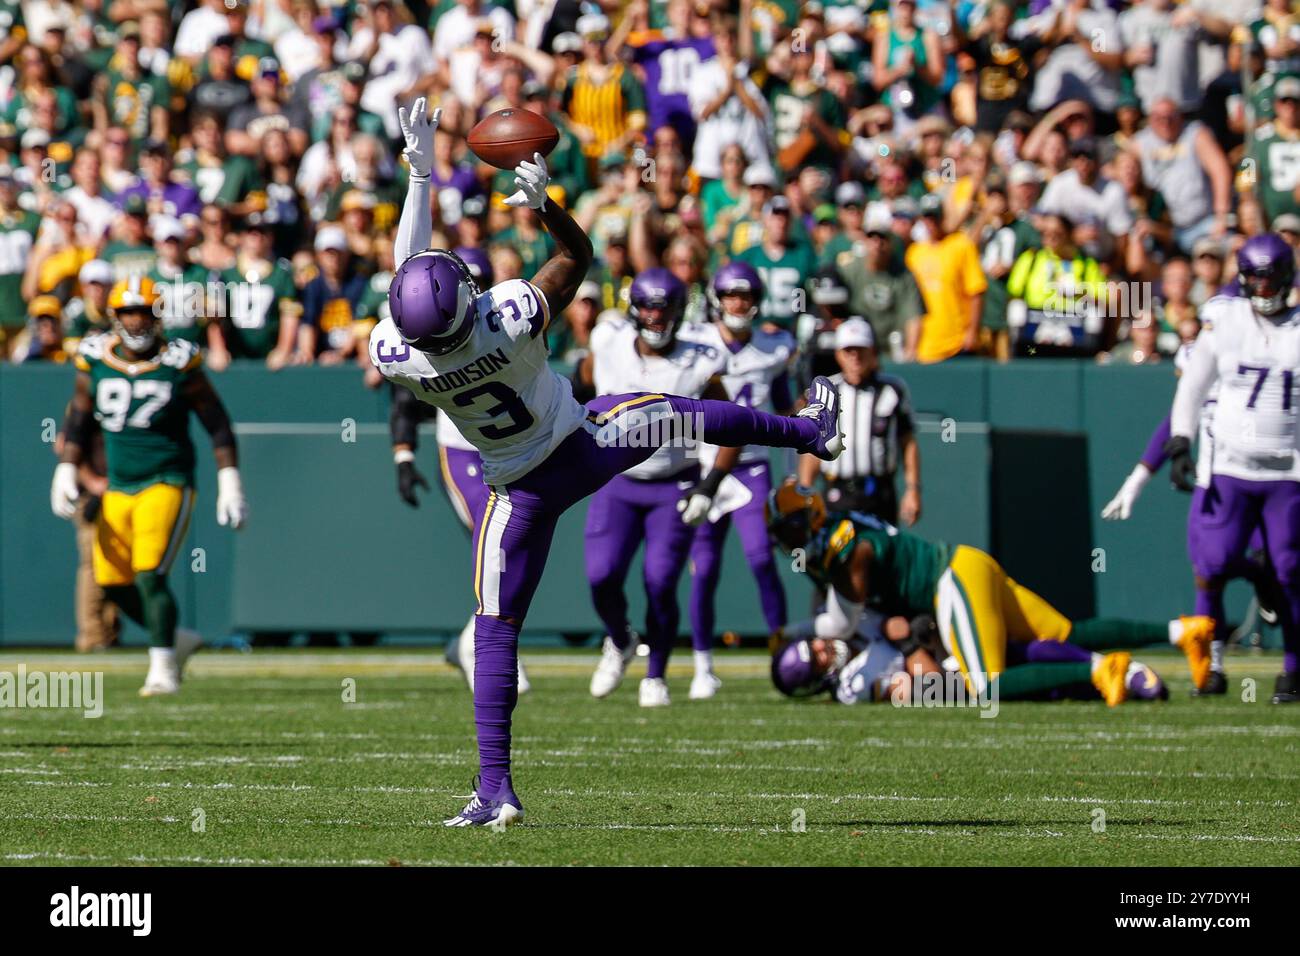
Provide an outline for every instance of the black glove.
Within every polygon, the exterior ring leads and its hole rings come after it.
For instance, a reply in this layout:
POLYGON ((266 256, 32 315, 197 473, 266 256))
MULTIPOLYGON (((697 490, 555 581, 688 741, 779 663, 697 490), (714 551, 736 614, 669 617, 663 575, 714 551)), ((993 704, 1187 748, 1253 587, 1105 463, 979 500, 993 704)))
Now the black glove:
POLYGON ((1195 489, 1196 467, 1191 455, 1189 438, 1174 435, 1163 445, 1163 451, 1170 459, 1170 475, 1173 486, 1179 490, 1190 493, 1195 489))
POLYGON ((398 493, 402 500, 412 507, 419 507, 419 500, 415 491, 416 487, 423 487, 426 491, 430 487, 423 475, 417 470, 412 462, 407 461, 397 464, 398 482, 398 493))

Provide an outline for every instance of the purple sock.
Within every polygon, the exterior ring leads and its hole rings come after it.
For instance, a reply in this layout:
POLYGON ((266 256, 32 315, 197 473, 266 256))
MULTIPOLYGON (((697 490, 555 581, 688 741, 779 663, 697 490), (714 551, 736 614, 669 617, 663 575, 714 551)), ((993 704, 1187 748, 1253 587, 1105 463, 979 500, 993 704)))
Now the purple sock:
POLYGON ((1292 673, 1300 670, 1300 653, 1293 651, 1285 651, 1284 656, 1283 671, 1287 673, 1292 673))
POLYGON ((510 769, 511 715, 517 701, 517 644, 520 627, 495 616, 478 615, 475 622, 475 671, 474 708, 480 763, 479 797, 486 800, 495 799, 503 782, 508 781, 510 769))
POLYGON ((701 416, 702 433, 695 436, 718 446, 741 446, 751 444, 807 450, 813 446, 818 435, 818 426, 812 419, 781 416, 741 406, 729 401, 684 398, 677 396, 667 396, 675 411, 682 415, 701 416))
POLYGON ((1050 663, 1083 662, 1092 661, 1092 652, 1072 644, 1053 640, 1035 640, 1024 644, 1026 662, 1032 663, 1050 663))

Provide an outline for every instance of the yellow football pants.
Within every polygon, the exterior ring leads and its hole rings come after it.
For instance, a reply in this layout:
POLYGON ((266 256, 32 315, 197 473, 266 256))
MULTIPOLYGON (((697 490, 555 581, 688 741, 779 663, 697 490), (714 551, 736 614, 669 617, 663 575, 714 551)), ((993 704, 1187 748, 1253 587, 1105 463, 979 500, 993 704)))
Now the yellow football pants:
POLYGON ((131 584, 137 572, 156 571, 163 575, 169 571, 188 529, 195 496, 193 489, 158 483, 133 494, 110 490, 105 493, 97 523, 93 562, 96 583, 103 587, 131 584))
POLYGON ((1071 622, 1040 596, 1014 581, 991 556, 976 548, 963 545, 957 547, 939 582, 935 595, 936 617, 944 647, 959 663, 971 693, 983 695, 991 681, 1005 669, 1007 641, 1025 642, 1042 639, 1065 641, 1071 632, 1071 622))

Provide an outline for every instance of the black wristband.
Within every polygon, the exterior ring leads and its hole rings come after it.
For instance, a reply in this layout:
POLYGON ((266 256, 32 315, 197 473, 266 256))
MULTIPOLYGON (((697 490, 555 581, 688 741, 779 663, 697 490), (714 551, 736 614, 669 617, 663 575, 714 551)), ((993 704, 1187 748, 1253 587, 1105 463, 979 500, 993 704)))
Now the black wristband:
POLYGON ((726 476, 727 473, 716 469, 711 469, 709 473, 696 485, 695 492, 704 494, 711 498, 715 497, 722 481, 726 476))

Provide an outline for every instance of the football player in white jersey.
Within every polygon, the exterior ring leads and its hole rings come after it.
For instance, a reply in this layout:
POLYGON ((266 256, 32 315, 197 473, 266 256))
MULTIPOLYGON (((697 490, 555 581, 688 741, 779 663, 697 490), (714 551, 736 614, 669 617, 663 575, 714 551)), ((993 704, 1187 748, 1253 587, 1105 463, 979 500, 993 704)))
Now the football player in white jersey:
POLYGON ((1190 450, 1206 397, 1217 382, 1218 394, 1210 426, 1214 444, 1208 482, 1199 504, 1203 513, 1194 567, 1198 588, 1217 593, 1245 558, 1252 533, 1260 529, 1280 592, 1278 612, 1284 638, 1284 664, 1272 698, 1276 704, 1300 701, 1300 443, 1297 432, 1297 413, 1300 409, 1300 308, 1286 306, 1295 272, 1293 251, 1279 235, 1265 234, 1249 238, 1238 252, 1238 270, 1245 297, 1215 296, 1201 310, 1203 328, 1178 386, 1171 415, 1171 436, 1165 448, 1171 459, 1171 478, 1183 490, 1192 490, 1197 472, 1190 450))
MULTIPOLYGON (((666 668, 680 620, 677 591, 695 529, 681 519, 679 505, 700 480, 700 447, 674 443, 659 448, 646 460, 606 483, 590 500, 585 531, 585 563, 594 605, 606 629, 601 658, 591 680, 590 691, 597 699, 610 695, 620 684, 638 643, 628 621, 625 582, 633 558, 644 540, 644 581, 647 603, 644 639, 649 649, 646 677, 640 682, 639 699, 643 708, 670 704, 666 668)), ((683 328, 687 287, 666 268, 651 268, 638 274, 629 288, 628 321, 604 320, 592 331, 589 354, 579 366, 579 378, 601 396, 633 390, 728 400, 720 377, 727 367, 722 341, 683 328)))
POLYGON ((622 472, 645 461, 661 444, 700 439, 722 446, 757 444, 793 448, 832 459, 842 451, 836 392, 825 378, 815 378, 799 416, 786 418, 726 403, 651 392, 601 396, 584 407, 573 398, 570 382, 549 367, 544 332, 551 316, 567 308, 592 261, 591 242, 569 215, 548 197, 549 174, 541 154, 515 168, 517 190, 505 202, 534 210, 557 244, 557 252, 530 281, 516 278, 481 292, 465 262, 449 251, 428 249, 432 234, 430 171, 438 112, 428 113, 424 98, 398 112, 412 174, 395 244, 396 271, 389 292, 390 316, 376 325, 369 340, 369 358, 383 375, 444 412, 480 453, 489 498, 476 528, 474 581, 478 605, 475 622, 474 703, 480 777, 469 801, 447 826, 505 826, 522 819, 522 803, 512 786, 510 758, 511 715, 517 700, 517 642, 527 611, 542 576, 556 525, 563 512, 622 472))
MULTIPOLYGON (((690 552, 691 576, 690 614, 695 673, 690 690, 691 700, 714 697, 721 683, 713 672, 712 652, 715 624, 715 594, 721 576, 722 558, 728 532, 734 523, 759 592, 760 604, 769 633, 776 634, 788 621, 784 589, 776 567, 766 526, 765 505, 772 488, 768 451, 761 447, 748 447, 739 451, 735 465, 724 470, 715 464, 691 493, 682 514, 686 522, 698 525, 690 552)), ((794 404, 789 375, 798 347, 789 332, 753 327, 765 289, 760 275, 747 263, 734 261, 718 269, 707 290, 713 331, 728 356, 722 382, 730 399, 747 407, 772 408, 779 414, 789 414, 794 404)), ((705 447, 703 464, 709 465, 711 448, 705 447)))

